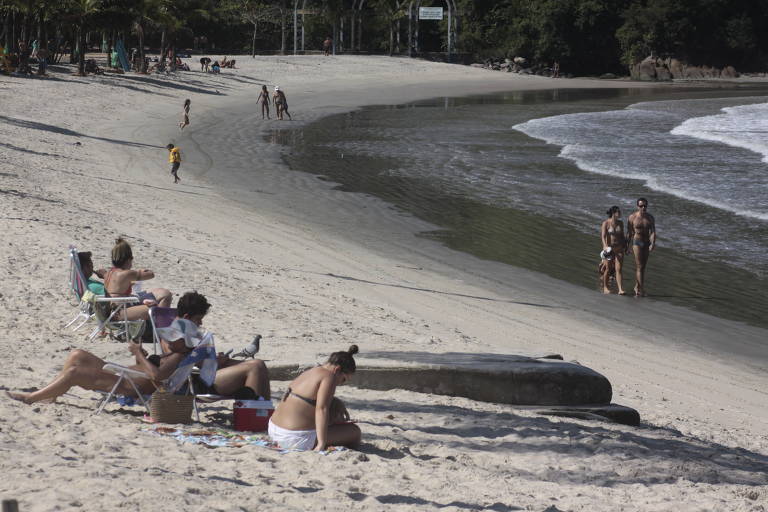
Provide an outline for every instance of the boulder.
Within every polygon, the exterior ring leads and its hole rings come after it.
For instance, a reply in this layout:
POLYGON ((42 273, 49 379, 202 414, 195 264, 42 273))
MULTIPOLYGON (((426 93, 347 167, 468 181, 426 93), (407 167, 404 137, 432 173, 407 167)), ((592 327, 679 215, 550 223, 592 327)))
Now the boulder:
POLYGON ((480 68, 484 68, 485 66, 484 64, 480 63, 474 63, 470 64, 471 67, 480 68))
POLYGON ((524 65, 527 61, 527 59, 517 56, 519 57, 514 57, 513 62, 520 65, 524 65))
POLYGON ((673 58, 668 58, 665 62, 671 74, 673 79, 679 79, 684 78, 684 69, 685 67, 683 63, 677 59, 673 58))
POLYGON ((661 81, 667 81, 672 80, 672 75, 669 69, 665 66, 657 66, 655 71, 656 73, 656 80, 661 81))
POLYGON ((656 60, 652 57, 647 57, 642 61, 632 66, 630 71, 632 79, 643 81, 652 81, 656 80, 656 67, 657 69, 656 60))
POLYGON ((603 79, 615 79, 618 77, 614 74, 610 73, 605 73, 598 78, 603 79))
POLYGON ((723 78, 735 78, 739 77, 739 73, 737 72, 733 66, 727 66, 721 70, 720 77, 723 78))

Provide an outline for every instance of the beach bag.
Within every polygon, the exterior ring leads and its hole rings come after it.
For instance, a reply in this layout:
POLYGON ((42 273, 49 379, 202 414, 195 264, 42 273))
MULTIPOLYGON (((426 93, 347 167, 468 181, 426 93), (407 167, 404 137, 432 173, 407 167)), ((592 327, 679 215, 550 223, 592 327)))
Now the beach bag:
POLYGON ((191 422, 193 408, 194 396, 189 394, 183 395, 179 395, 167 392, 163 390, 157 390, 152 394, 152 398, 149 404, 151 418, 156 422, 162 423, 179 424, 187 424, 191 422))

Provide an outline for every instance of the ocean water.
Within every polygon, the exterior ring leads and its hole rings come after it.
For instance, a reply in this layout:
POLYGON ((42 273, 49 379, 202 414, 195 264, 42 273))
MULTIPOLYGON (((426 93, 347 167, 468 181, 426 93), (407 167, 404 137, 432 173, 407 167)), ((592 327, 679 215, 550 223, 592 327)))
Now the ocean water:
MULTIPOLYGON (((659 299, 759 325, 768 325, 762 313, 768 305, 764 289, 768 270, 768 91, 762 89, 657 91, 659 90, 566 90, 523 92, 464 98, 442 98, 410 104, 368 108, 327 118, 302 128, 283 141, 291 147, 286 159, 291 168, 325 176, 345 190, 376 195, 411 214, 440 226, 438 231, 420 234, 481 257, 528 268, 589 287, 596 287, 595 265, 600 246, 598 231, 608 207, 615 204, 628 216, 639 196, 647 197, 657 222, 659 248, 652 256, 647 283, 650 294, 659 299)), ((632 289, 632 264, 625 270, 625 288, 632 289)))

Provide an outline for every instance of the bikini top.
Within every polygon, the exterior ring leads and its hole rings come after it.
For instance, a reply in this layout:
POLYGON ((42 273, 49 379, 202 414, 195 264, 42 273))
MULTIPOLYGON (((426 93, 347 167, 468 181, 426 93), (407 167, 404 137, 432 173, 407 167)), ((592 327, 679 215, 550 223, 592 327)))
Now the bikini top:
POLYGON ((315 401, 317 400, 307 398, 292 391, 293 390, 289 387, 286 393, 283 398, 284 402, 288 397, 292 395, 302 400, 308 404, 313 407, 316 407, 317 402, 315 401))

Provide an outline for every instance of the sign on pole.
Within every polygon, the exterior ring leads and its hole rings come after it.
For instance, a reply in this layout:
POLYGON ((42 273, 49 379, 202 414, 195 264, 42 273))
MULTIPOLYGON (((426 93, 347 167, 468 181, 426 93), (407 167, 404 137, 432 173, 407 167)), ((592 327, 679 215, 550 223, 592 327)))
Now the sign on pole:
POLYGON ((419 7, 419 20, 443 20, 443 7, 419 7))

